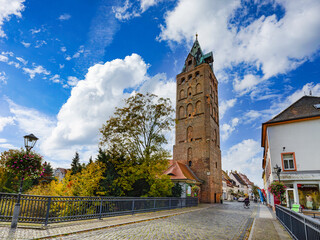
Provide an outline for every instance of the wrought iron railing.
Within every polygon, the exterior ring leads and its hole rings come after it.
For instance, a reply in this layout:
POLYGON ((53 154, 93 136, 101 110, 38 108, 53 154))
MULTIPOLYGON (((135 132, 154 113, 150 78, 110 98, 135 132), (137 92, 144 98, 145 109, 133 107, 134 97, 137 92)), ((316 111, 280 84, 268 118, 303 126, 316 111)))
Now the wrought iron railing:
POLYGON ((320 221, 314 219, 308 216, 306 216, 300 213, 297 213, 289 209, 282 206, 276 205, 276 214, 277 218, 288 231, 294 239, 301 240, 319 240, 320 238, 320 221))
MULTIPOLYGON (((187 198, 139 198, 117 197, 65 197, 47 196, 21 195, 19 222, 36 223, 46 225, 50 223, 54 223, 88 219, 101 218, 118 215, 133 214, 139 212, 148 212, 160 210, 189 207, 198 205, 198 198, 189 197, 187 198)), ((11 222, 14 207, 18 194, 0 193, 0 221, 7 222, 11 222)))

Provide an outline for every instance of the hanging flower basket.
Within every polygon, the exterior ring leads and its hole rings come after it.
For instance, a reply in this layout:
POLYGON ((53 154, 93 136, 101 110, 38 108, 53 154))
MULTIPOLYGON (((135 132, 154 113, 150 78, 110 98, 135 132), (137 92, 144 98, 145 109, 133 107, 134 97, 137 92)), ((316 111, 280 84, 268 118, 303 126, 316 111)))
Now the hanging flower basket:
POLYGON ((286 191, 286 187, 282 182, 276 181, 272 183, 271 184, 268 189, 269 191, 280 199, 281 196, 284 195, 285 191, 286 191))
POLYGON ((1 156, 1 160, 7 170, 8 171, 20 177, 25 178, 38 178, 38 177, 43 175, 44 170, 45 170, 42 164, 42 156, 32 151, 27 154, 26 150, 11 150, 3 152, 1 156))

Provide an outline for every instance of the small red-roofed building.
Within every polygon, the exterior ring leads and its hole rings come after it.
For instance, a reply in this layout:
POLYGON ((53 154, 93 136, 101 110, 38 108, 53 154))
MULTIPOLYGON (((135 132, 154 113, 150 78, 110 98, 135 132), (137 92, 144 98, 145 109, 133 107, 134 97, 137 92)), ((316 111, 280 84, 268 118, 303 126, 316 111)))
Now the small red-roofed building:
MULTIPOLYGON (((196 185, 200 187, 201 183, 202 183, 190 168, 186 165, 176 161, 170 160, 169 162, 170 166, 169 167, 164 173, 164 174, 169 175, 171 180, 175 183, 179 183, 182 188, 182 193, 181 197, 195 196, 193 192, 192 194, 192 189, 191 191, 192 186, 196 185)), ((201 196, 201 194, 198 195, 201 196)))

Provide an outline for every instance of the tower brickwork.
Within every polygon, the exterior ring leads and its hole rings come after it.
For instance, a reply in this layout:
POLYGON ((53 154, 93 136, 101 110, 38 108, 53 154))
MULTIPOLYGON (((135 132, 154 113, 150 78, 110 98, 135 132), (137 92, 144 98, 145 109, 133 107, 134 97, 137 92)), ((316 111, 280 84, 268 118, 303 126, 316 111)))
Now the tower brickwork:
POLYGON ((218 92, 218 82, 212 68, 213 61, 212 52, 204 55, 201 50, 198 40, 196 39, 191 50, 186 59, 182 72, 176 76, 176 87, 177 91, 176 102, 176 133, 175 144, 173 150, 173 159, 189 166, 190 168, 197 176, 202 181, 200 193, 200 201, 210 203, 220 202, 222 191, 221 162, 219 123, 218 92))

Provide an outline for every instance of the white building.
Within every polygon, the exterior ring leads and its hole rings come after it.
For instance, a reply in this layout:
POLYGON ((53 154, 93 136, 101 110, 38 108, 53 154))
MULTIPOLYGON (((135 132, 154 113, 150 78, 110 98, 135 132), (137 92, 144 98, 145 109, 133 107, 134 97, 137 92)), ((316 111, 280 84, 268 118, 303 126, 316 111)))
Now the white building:
POLYGON ((62 168, 58 168, 54 170, 54 177, 55 177, 60 181, 64 178, 67 172, 67 169, 62 168))
POLYGON ((287 186, 285 203, 289 206, 294 203, 299 203, 302 207, 310 209, 319 209, 320 199, 319 193, 320 177, 320 97, 308 96, 304 96, 269 121, 262 124, 262 138, 261 144, 264 149, 264 155, 262 164, 265 188, 267 195, 267 202, 272 206, 279 201, 267 190, 271 183, 279 179, 274 170, 277 164, 281 169, 280 176, 280 180, 287 186))
POLYGON ((238 189, 237 190, 238 193, 243 193, 245 195, 249 195, 248 186, 242 178, 237 172, 238 171, 231 171, 229 175, 230 179, 233 179, 231 180, 235 181, 235 185, 236 185, 238 189))

